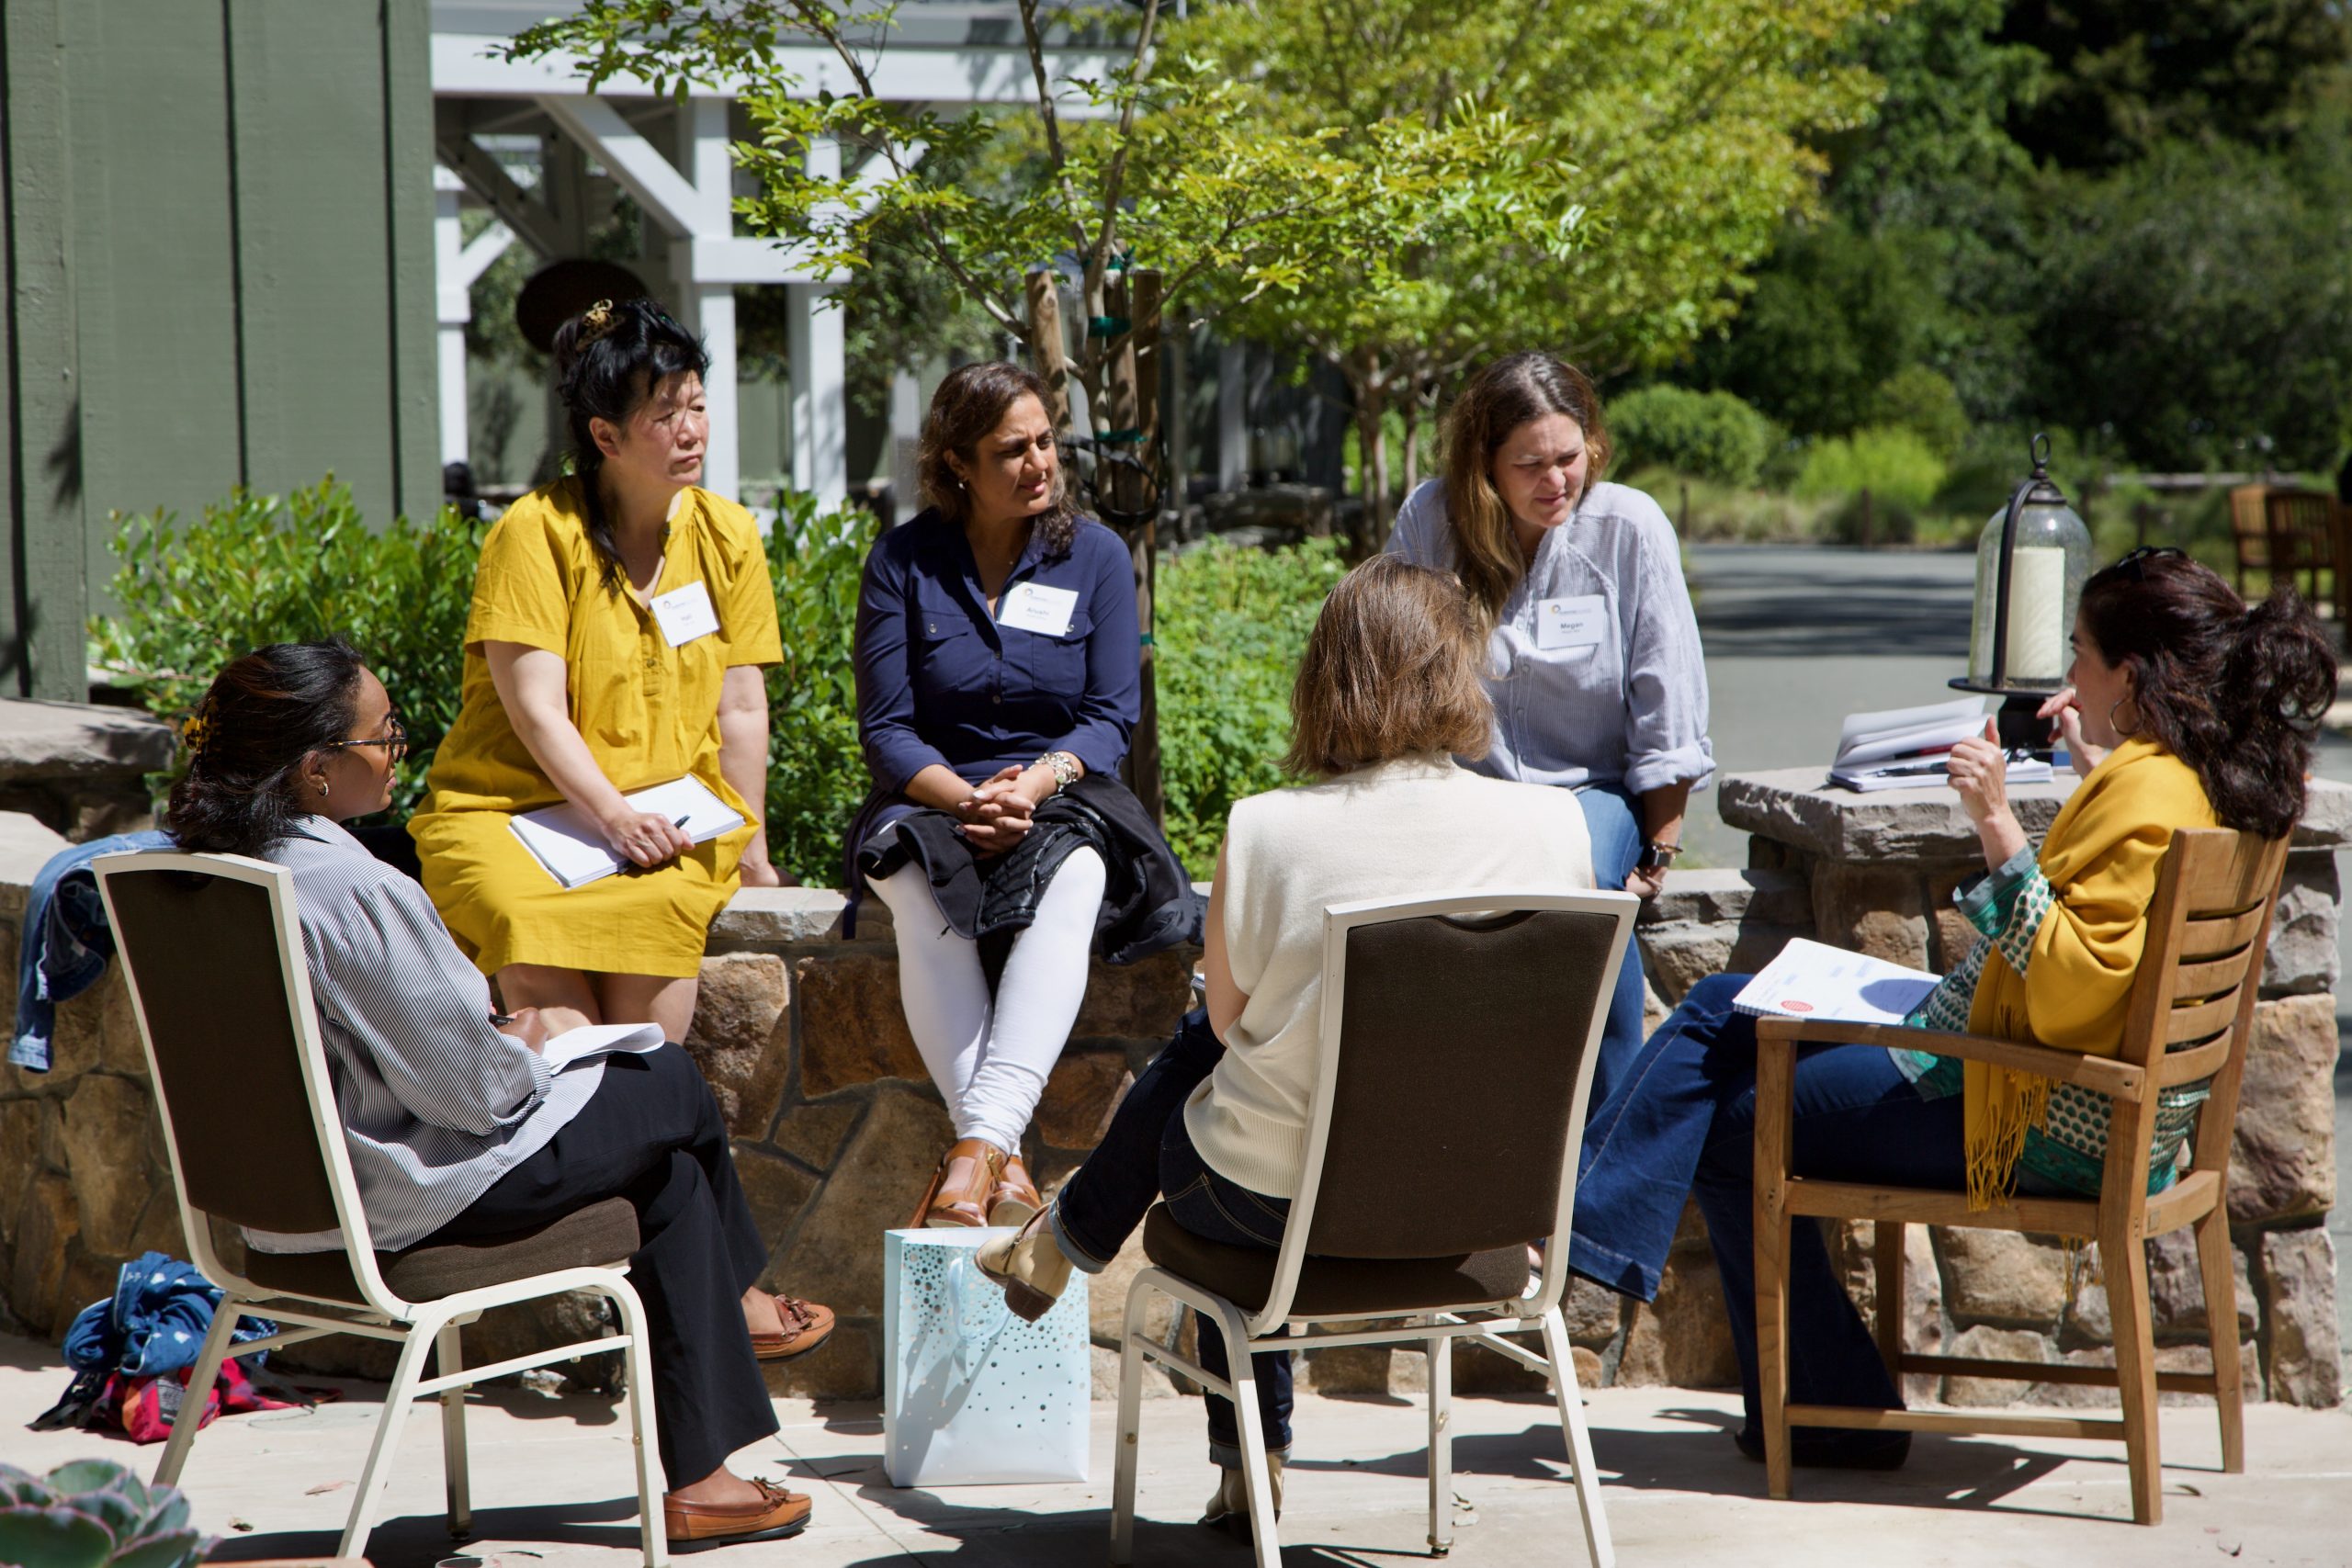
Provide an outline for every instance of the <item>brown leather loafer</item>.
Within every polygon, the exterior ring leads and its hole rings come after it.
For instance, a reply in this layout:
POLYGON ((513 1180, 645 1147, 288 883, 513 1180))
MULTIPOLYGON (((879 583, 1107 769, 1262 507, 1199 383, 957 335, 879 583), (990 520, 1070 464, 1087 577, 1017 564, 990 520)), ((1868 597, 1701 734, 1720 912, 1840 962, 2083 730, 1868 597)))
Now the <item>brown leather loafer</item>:
POLYGON ((835 1328, 835 1313, 824 1305, 777 1293, 774 1298, 784 1327, 781 1333, 750 1335, 755 1357, 763 1361, 788 1359, 815 1350, 830 1337, 835 1328))
POLYGON ((762 1495, 757 1502, 736 1505, 712 1505, 684 1501, 673 1495, 663 1498, 664 1532, 673 1551, 694 1551, 715 1545, 780 1540, 798 1533, 807 1527, 812 1506, 808 1496, 794 1494, 763 1480, 752 1481, 762 1495))

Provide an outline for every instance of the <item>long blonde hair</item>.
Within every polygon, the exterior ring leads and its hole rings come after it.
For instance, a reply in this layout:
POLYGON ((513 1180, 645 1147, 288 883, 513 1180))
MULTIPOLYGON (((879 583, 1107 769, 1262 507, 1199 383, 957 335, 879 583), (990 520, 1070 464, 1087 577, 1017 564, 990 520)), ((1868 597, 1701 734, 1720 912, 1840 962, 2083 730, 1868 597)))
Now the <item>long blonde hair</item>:
POLYGON ((1494 457, 1511 433, 1523 423, 1548 414, 1563 414, 1579 424, 1589 456, 1585 492, 1598 480, 1612 455, 1598 396, 1589 379, 1571 365, 1548 352, 1532 350, 1510 354, 1480 368, 1462 389, 1446 416, 1444 427, 1445 506, 1455 546, 1455 570, 1490 625, 1526 570, 1514 538, 1510 513, 1491 477, 1494 457))

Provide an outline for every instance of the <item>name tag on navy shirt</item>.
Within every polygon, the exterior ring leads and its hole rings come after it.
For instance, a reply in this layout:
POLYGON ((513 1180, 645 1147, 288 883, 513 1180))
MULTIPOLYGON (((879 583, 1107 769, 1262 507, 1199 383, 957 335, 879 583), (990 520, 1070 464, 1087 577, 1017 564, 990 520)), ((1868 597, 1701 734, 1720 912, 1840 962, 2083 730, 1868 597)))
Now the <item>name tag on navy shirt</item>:
POLYGON ((1001 602, 998 620, 1001 625, 1050 636, 1066 635, 1070 629, 1078 597, 1077 591, 1045 586, 1033 581, 1023 581, 1007 592, 1001 602))
POLYGON ((670 646, 675 648, 721 629, 705 582, 696 581, 650 599, 650 605, 670 646))
POLYGON ((1542 601, 1538 604, 1537 647, 1544 650, 1597 645, 1606 634, 1608 620, 1605 600, 1598 594, 1542 601))

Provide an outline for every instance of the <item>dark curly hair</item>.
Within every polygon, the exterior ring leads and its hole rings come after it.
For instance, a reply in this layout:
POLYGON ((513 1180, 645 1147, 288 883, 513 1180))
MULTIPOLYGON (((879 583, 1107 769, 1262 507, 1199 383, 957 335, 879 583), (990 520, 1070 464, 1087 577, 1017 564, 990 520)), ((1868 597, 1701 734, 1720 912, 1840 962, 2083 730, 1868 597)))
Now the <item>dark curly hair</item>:
MULTIPOLYGON (((949 522, 966 523, 969 498, 948 461, 950 453, 968 463, 976 461, 978 443, 998 427, 1013 403, 1024 395, 1036 398, 1042 407, 1049 406, 1046 383, 1033 370, 997 360, 964 366, 949 373, 933 396, 921 434, 917 474, 923 500, 949 522)), ((1067 552, 1081 517, 1072 490, 1073 474, 1065 462, 1057 466, 1051 506, 1034 519, 1046 555, 1067 552)))
POLYGON ((688 373, 706 376, 710 363, 703 344, 654 300, 641 298, 616 305, 607 301, 565 321, 556 333, 553 348, 558 393, 566 414, 589 536, 602 561, 604 584, 618 591, 623 571, 610 519, 597 480, 605 458, 593 435, 591 421, 601 418, 619 428, 669 378, 688 373))
POLYGON ((2288 834, 2301 815, 2313 735, 2336 690, 2336 662, 2329 638, 2308 606, 2287 586, 2250 607, 2216 572, 2181 554, 2131 557, 2091 576, 2079 601, 2082 624, 2109 664, 2130 667, 2138 721, 2135 730, 2174 753, 2197 773, 2220 822, 2269 840, 2288 834))
POLYGON ((171 791, 163 826, 182 850, 258 855, 288 833, 299 816, 299 769, 307 757, 346 738, 356 719, 364 662, 356 649, 338 637, 320 642, 271 644, 234 660, 218 674, 183 731, 190 750, 188 771, 171 791))

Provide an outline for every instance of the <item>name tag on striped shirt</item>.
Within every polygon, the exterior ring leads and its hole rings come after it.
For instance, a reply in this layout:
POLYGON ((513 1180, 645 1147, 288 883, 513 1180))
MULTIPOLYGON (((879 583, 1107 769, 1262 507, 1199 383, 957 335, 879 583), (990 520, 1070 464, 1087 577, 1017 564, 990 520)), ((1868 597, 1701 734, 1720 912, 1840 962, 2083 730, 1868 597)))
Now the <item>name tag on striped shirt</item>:
POLYGON ((1542 601, 1538 604, 1537 648, 1544 650, 1597 645, 1606 634, 1608 620, 1605 600, 1598 594, 1542 601))

